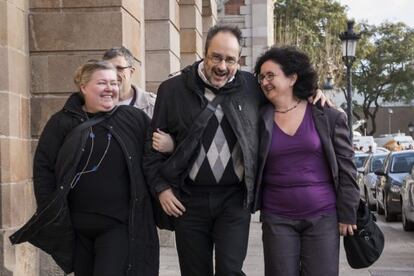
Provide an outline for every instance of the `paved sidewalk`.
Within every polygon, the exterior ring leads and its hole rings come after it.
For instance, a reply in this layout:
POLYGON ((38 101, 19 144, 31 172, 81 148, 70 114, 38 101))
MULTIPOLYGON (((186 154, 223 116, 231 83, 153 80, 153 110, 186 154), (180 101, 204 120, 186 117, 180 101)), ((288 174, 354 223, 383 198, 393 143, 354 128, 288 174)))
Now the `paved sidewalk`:
MULTIPOLYGON (((349 267, 347 263, 341 240, 340 265, 340 276, 414 276, 414 233, 404 233, 401 226, 401 222, 397 223, 386 223, 381 219, 377 222, 384 232, 386 239, 386 247, 379 261, 373 266, 367 269, 356 270, 349 267)), ((261 225, 258 221, 258 215, 255 215, 252 220, 250 234, 248 254, 244 264, 244 271, 247 276, 264 276, 264 271, 263 256, 261 238, 261 225)), ((161 247, 161 261, 160 276, 180 276, 179 270, 178 260, 175 248, 171 247, 161 247)))

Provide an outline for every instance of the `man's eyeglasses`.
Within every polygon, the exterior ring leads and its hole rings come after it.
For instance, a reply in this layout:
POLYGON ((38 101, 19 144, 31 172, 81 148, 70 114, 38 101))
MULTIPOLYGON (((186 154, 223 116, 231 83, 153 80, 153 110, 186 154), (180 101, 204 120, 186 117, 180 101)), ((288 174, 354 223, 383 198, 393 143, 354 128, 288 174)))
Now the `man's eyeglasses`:
POLYGON ((262 84, 264 79, 265 79, 269 82, 273 80, 276 75, 272 73, 269 73, 265 75, 259 74, 257 78, 260 85, 261 84, 262 84))
POLYGON ((227 66, 232 66, 236 65, 238 61, 237 59, 233 57, 229 57, 225 58, 220 55, 214 54, 213 54, 208 57, 213 64, 219 64, 224 60, 227 66))
POLYGON ((115 66, 116 70, 118 71, 122 71, 128 68, 129 68, 133 67, 131 65, 129 66, 115 66))

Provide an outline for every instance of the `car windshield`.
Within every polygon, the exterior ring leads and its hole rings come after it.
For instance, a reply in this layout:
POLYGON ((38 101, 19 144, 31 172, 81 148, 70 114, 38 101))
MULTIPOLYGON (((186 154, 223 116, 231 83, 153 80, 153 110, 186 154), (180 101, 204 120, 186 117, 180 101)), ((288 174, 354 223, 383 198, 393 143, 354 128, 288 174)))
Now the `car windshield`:
POLYGON ((411 154, 403 154, 394 156, 394 157, 391 164, 391 168, 390 172, 393 173, 409 173, 410 170, 414 163, 414 153, 409 153, 411 154))
POLYGON ((380 155, 378 156, 373 156, 371 161, 370 168, 370 172, 374 172, 382 169, 383 167, 384 161, 386 157, 386 155, 380 155))
POLYGON ((367 161, 368 155, 355 155, 354 160, 356 167, 356 168, 360 168, 364 166, 366 159, 367 161))

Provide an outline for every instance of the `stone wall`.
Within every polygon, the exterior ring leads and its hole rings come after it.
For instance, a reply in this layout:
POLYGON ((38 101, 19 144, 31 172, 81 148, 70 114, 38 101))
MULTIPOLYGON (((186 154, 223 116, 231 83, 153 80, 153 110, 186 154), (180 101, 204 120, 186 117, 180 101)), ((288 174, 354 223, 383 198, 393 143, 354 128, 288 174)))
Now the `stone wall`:
POLYGON ((32 195, 31 174, 31 140, 29 120, 30 112, 30 69, 28 15, 29 11, 29 1, 10 1, 0 0, 0 59, 1 63, 0 70, 0 276, 36 276, 38 271, 37 250, 28 244, 12 247, 8 239, 9 235, 25 222, 32 213, 34 208, 34 203, 32 195))

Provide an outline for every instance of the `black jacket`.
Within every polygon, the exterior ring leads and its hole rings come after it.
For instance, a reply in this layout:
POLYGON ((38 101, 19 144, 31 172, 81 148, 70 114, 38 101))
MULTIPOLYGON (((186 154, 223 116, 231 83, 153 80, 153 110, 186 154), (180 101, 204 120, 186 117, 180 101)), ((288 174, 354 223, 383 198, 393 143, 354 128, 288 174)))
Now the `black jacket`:
MULTIPOLYGON (((35 153, 33 175, 35 195, 38 207, 33 217, 19 230, 10 237, 11 242, 15 244, 28 241, 51 255, 59 266, 67 273, 72 272, 74 242, 75 238, 67 203, 67 196, 70 191, 70 183, 73 179, 88 136, 88 129, 74 135, 68 135, 75 127, 87 119, 81 109, 83 99, 76 93, 69 98, 63 109, 52 116, 44 128, 35 153)), ((130 208, 128 224, 129 230, 129 253, 128 266, 126 267, 127 275, 152 276, 158 275, 159 263, 159 243, 153 216, 150 197, 143 174, 141 159, 146 138, 150 129, 149 119, 143 112, 128 106, 121 106, 104 115, 108 117, 100 124, 109 130, 121 147, 127 162, 130 180, 130 208)))
MULTIPOLYGON (((246 194, 244 201, 244 208, 250 208, 254 197, 253 193, 257 166, 258 138, 257 125, 260 105, 263 100, 258 84, 253 75, 247 72, 237 71, 234 80, 218 90, 218 92, 227 94, 221 104, 223 111, 237 138, 242 150, 245 170, 244 179, 246 194)), ((191 125, 207 104, 203 87, 200 83, 197 70, 199 61, 183 69, 181 74, 165 81, 159 86, 152 123, 153 130, 158 128, 171 134, 177 145, 185 138, 191 125)), ((149 144, 144 160, 145 173, 154 196, 166 189, 171 187, 179 195, 183 189, 183 183, 174 187, 169 179, 164 179, 159 172, 159 168, 168 157, 152 149, 149 144)), ((201 146, 193 153, 193 157, 197 156, 201 146)))
MULTIPOLYGON (((356 214, 359 204, 359 188, 355 181, 356 175, 356 168, 353 161, 353 151, 349 136, 349 130, 345 113, 339 111, 333 108, 322 107, 319 105, 312 106, 312 114, 323 148, 332 176, 334 186, 336 193, 336 205, 339 222, 349 224, 356 224, 356 214)), ((255 211, 260 209, 262 200, 262 175, 272 140, 273 118, 274 110, 273 106, 269 103, 261 110, 260 131, 260 141, 259 164, 257 183, 257 189, 254 206, 255 211)))

